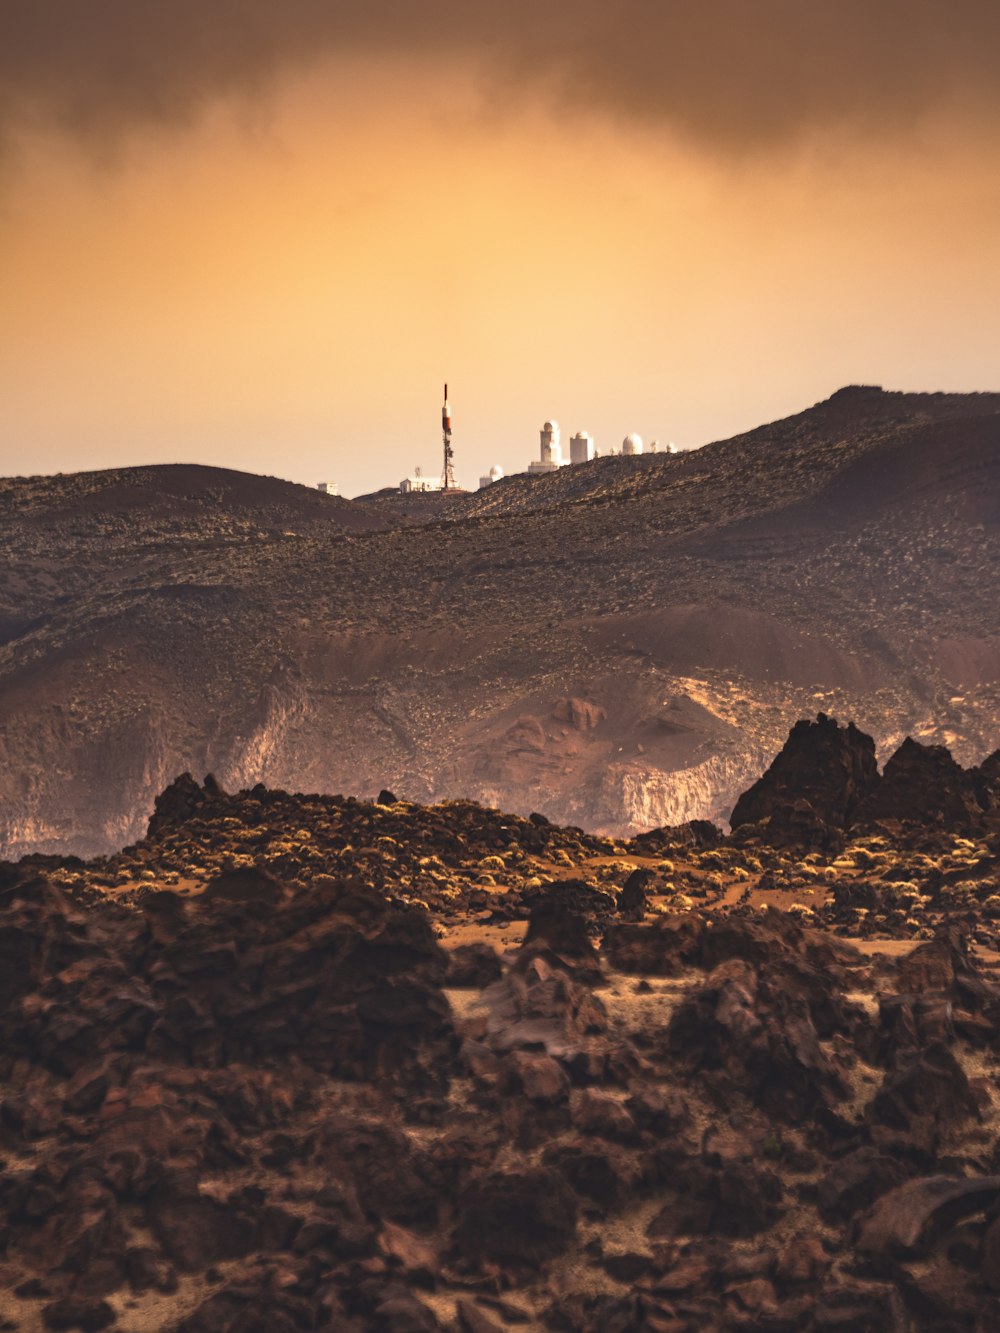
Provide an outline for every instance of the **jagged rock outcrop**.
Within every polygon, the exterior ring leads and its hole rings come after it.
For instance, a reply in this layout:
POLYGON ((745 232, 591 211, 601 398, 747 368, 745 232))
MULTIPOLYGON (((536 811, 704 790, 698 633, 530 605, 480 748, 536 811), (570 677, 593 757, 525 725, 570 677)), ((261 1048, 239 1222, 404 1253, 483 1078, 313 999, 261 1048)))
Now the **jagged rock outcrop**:
POLYGON ((995 752, 976 768, 963 770, 945 746, 927 746, 909 736, 887 761, 881 776, 876 765, 874 740, 849 723, 845 727, 821 713, 815 723, 803 720, 795 724, 784 747, 758 782, 740 797, 731 815, 732 828, 761 836, 770 844, 836 850, 845 831, 871 828, 885 821, 960 831, 981 826, 984 814, 1000 806, 1000 760, 995 752))
POLYGON ((881 780, 867 795, 857 808, 850 822, 860 826, 886 819, 924 824, 942 824, 955 829, 978 822, 982 814, 982 807, 977 796, 976 772, 963 769, 944 746, 925 746, 908 736, 899 748, 886 762, 881 780))
POLYGON ((154 837, 170 824, 183 822, 194 816, 208 804, 222 798, 225 794, 212 774, 207 775, 201 786, 188 771, 179 776, 159 795, 155 798, 153 815, 149 819, 146 836, 154 837))
POLYGON ((977 800, 983 809, 993 811, 1000 810, 1000 750, 995 750, 978 766, 972 770, 977 800))
POLYGON ((795 723, 784 746, 765 773, 736 803, 730 821, 733 829, 767 820, 771 839, 785 832, 794 839, 800 828, 811 830, 811 837, 824 826, 841 831, 851 823, 857 810, 879 785, 874 740, 850 723, 845 728, 821 712, 814 723, 806 720, 795 723))

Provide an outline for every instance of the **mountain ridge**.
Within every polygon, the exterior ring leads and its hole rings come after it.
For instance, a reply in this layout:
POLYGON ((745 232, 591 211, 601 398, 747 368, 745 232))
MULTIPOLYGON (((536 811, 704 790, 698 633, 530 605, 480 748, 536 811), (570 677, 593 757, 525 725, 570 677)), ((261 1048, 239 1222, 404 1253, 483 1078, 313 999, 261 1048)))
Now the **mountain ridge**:
POLYGON ((134 469, 123 509, 122 473, 0 482, 0 548, 7 575, 0 599, 0 851, 106 851, 134 839, 151 799, 178 770, 215 771, 228 787, 269 784, 371 795, 385 785, 423 802, 458 795, 607 832, 624 833, 697 816, 721 819, 780 742, 785 717, 819 709, 853 716, 887 749, 908 733, 951 746, 966 764, 996 749, 1000 713, 1000 626, 996 612, 1000 555, 1000 395, 910 395, 850 387, 798 415, 687 454, 603 459, 539 479, 515 478, 421 511, 347 501, 249 474, 173 470, 161 509, 149 500, 150 469, 134 469), (65 495, 90 486, 88 506, 67 520, 65 495))

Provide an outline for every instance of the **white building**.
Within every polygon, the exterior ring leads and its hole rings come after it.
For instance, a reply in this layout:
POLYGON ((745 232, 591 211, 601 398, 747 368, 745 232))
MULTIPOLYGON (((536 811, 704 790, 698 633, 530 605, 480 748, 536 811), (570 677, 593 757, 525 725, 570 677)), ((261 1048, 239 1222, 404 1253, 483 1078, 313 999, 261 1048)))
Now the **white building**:
POLYGON ((443 489, 443 480, 439 477, 424 477, 418 468, 411 477, 405 478, 401 481, 399 486, 400 492, 405 494, 414 493, 435 492, 443 489))
POLYGON ((546 421, 540 433, 540 459, 529 463, 528 472, 532 474, 545 473, 556 471, 564 464, 561 448, 559 427, 556 421, 546 421))
POLYGON ((591 461, 595 456, 595 448, 594 441, 587 431, 579 431, 570 438, 570 463, 575 464, 591 461))
POLYGON ((317 484, 317 489, 322 493, 333 496, 340 496, 339 484, 335 482, 328 482, 321 482, 317 484))
POLYGON ((479 489, 483 489, 503 478, 504 474, 504 469, 498 465, 494 465, 490 470, 488 475, 480 477, 479 484, 479 489))
POLYGON ((622 454, 628 456, 635 456, 643 454, 644 445, 641 436, 631 433, 624 438, 622 446, 622 454))

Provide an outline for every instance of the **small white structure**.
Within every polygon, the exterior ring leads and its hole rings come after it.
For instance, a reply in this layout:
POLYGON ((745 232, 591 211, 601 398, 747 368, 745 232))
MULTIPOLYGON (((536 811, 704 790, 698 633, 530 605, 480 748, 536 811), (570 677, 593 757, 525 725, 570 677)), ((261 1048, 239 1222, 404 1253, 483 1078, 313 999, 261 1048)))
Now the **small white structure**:
POLYGON ((399 486, 400 492, 404 494, 434 492, 443 490, 443 480, 439 477, 426 477, 422 475, 421 471, 418 467, 412 476, 402 480, 399 486))
POLYGON ((530 474, 546 473, 555 471, 564 465, 561 448, 559 427, 557 421, 546 421, 540 433, 540 458, 529 463, 528 470, 530 474))
POLYGON ((595 456, 595 448, 594 441, 587 431, 580 431, 575 433, 570 440, 570 463, 575 464, 583 463, 592 460, 595 456))
POLYGON ((644 447, 642 439, 638 434, 630 433, 624 438, 622 446, 622 454, 628 456, 635 456, 643 454, 644 447))
POLYGON ((480 477, 479 484, 479 489, 483 489, 500 480, 504 475, 504 469, 498 465, 494 465, 490 470, 488 475, 480 477))
POLYGON ((339 484, 335 482, 328 482, 321 482, 317 484, 317 489, 322 493, 333 496, 340 496, 339 484))

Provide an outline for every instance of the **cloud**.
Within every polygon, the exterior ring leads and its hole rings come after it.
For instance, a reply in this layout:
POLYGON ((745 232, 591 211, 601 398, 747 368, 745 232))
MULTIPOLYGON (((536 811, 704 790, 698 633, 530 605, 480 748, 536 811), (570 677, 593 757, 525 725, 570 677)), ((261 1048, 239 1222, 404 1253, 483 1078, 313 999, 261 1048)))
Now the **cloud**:
POLYGON ((995 117, 1000 105, 1000 7, 992 0, 617 0, 508 0, 488 4, 473 0, 133 0, 11 0, 0 8, 0 127, 10 135, 23 123, 41 120, 78 136, 108 140, 151 126, 194 122, 213 99, 258 96, 263 90, 320 60, 404 56, 471 63, 507 96, 543 97, 562 107, 657 124, 724 149, 767 148, 819 132, 842 130, 869 135, 899 134, 927 115, 956 111, 995 117))

